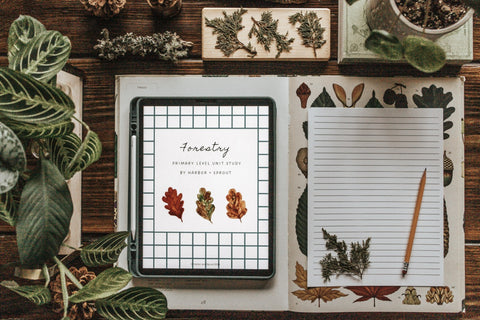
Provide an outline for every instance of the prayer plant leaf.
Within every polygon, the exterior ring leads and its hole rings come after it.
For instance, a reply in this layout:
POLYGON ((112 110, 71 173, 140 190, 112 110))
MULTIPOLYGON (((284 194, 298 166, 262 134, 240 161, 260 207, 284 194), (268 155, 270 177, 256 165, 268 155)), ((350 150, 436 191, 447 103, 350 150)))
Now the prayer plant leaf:
POLYGON ((15 201, 11 192, 6 192, 8 193, 4 193, 0 194, 0 219, 4 221, 13 227, 16 223, 17 217, 17 202, 15 201))
POLYGON ((390 60, 399 60, 403 58, 403 48, 401 43, 397 37, 391 34, 384 30, 373 30, 368 37, 365 42, 365 47, 369 50, 379 55, 383 58, 390 60))
POLYGON ((119 256, 122 251, 127 245, 125 241, 128 236, 129 232, 116 232, 102 237, 95 241, 81 248, 80 255, 83 262, 88 266, 98 266, 110 264, 117 262, 119 256))
POLYGON ((41 139, 61 137, 66 135, 72 132, 74 128, 74 123, 69 120, 51 124, 29 124, 20 122, 12 121, 4 121, 15 133, 19 138, 24 139, 41 139))
POLYGON ((297 240, 299 247, 300 251, 307 257, 308 242, 307 238, 308 230, 308 224, 307 220, 308 210, 308 186, 306 186, 302 194, 299 199, 297 207, 296 222, 295 228, 296 232, 297 240))
POLYGON ((59 89, 36 80, 29 76, 17 71, 6 68, 0 68, 0 116, 16 121, 34 124, 54 123, 69 120, 75 111, 75 107, 73 101, 63 92, 59 89))
POLYGON ((36 79, 44 83, 48 83, 63 68, 67 61, 70 54, 71 48, 70 40, 57 31, 46 31, 32 38, 10 61, 10 68, 32 76, 36 79))
POLYGON ((1 144, 0 153, 0 193, 5 193, 11 190, 16 185, 20 173, 24 171, 26 167, 26 155, 22 143, 12 130, 7 126, 0 122, 0 146, 1 144))
POLYGON ((58 254, 58 251, 69 230, 69 225, 73 210, 73 205, 69 189, 62 175, 57 168, 50 160, 42 159, 39 165, 33 172, 30 178, 26 183, 22 193, 18 210, 18 218, 16 227, 17 231, 17 240, 20 259, 22 265, 29 266, 38 266, 43 264, 49 259, 58 254))
POLYGON ((406 60, 413 66, 419 70, 426 73, 432 73, 441 69, 446 64, 446 55, 444 50, 436 43, 426 38, 415 36, 408 36, 403 39, 404 55, 406 60))
POLYGON ((46 31, 46 29, 43 24, 34 18, 30 16, 24 15, 20 15, 12 24, 9 31, 8 40, 8 56, 9 64, 16 57, 17 53, 23 49, 34 37, 46 31))
POLYGON ((51 139, 47 140, 47 146, 52 160, 63 174, 66 180, 70 179, 77 172, 83 170, 100 158, 102 150, 102 144, 97 134, 89 130, 83 141, 74 133, 67 134, 61 138, 51 139))
POLYGON ((133 287, 118 293, 105 299, 97 300, 95 305, 99 314, 109 320, 149 320, 164 319, 167 312, 167 301, 165 296, 159 291, 152 288, 142 287, 133 287))
POLYGON ((14 281, 1 281, 0 285, 16 293, 34 303, 38 305, 42 305, 51 302, 51 296, 50 291, 47 287, 38 285, 20 286, 14 281))
POLYGON ((68 300, 73 303, 78 303, 106 298, 116 293, 127 285, 132 278, 132 275, 128 272, 121 268, 114 267, 106 270, 101 273, 95 278, 89 282, 81 289, 71 296, 70 296, 68 300))

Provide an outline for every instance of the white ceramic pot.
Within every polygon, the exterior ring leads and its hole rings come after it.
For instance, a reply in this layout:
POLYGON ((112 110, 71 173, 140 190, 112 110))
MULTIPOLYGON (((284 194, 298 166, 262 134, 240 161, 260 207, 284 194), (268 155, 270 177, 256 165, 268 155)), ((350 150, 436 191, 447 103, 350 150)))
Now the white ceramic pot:
POLYGON ((367 22, 371 29, 378 29, 388 31, 401 39, 409 35, 422 36, 431 40, 435 40, 441 36, 457 29, 467 22, 475 12, 471 9, 457 22, 443 29, 425 29, 412 23, 401 14, 394 0, 368 0, 366 4, 365 11, 367 22))

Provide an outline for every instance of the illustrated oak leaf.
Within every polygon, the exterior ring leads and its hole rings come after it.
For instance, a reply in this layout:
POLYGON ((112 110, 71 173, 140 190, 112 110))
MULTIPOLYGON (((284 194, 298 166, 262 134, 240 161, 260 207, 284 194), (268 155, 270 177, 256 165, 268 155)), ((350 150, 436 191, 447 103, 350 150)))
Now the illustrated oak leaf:
POLYGON ((313 304, 317 299, 319 308, 322 299, 325 303, 341 297, 348 296, 335 288, 339 287, 321 287, 307 288, 307 271, 303 267, 303 266, 296 262, 296 279, 292 281, 303 290, 297 290, 292 292, 295 296, 304 301, 311 301, 313 304))
POLYGON ((205 188, 200 188, 199 193, 197 196, 198 200, 196 201, 197 207, 196 212, 203 218, 211 222, 212 224, 211 218, 213 213, 215 209, 215 205, 212 204, 214 200, 211 196, 211 192, 206 190, 205 188))
POLYGON ((247 212, 247 210, 246 205, 244 200, 242 200, 242 194, 239 192, 235 192, 237 191, 234 188, 230 189, 226 197, 228 203, 226 207, 227 211, 227 216, 230 218, 235 219, 239 219, 241 223, 241 219, 247 212))
POLYGON ((353 302, 359 302, 366 301, 373 298, 374 304, 374 308, 376 300, 377 299, 384 301, 391 301, 391 299, 386 296, 391 294, 399 290, 400 286, 348 286, 344 287, 361 297, 353 302))
POLYGON ((178 217, 183 223, 182 217, 184 210, 183 206, 184 202, 182 199, 182 193, 177 194, 177 190, 172 188, 173 187, 169 187, 168 191, 166 192, 164 197, 162 197, 162 200, 166 203, 165 208, 167 209, 169 214, 178 217))

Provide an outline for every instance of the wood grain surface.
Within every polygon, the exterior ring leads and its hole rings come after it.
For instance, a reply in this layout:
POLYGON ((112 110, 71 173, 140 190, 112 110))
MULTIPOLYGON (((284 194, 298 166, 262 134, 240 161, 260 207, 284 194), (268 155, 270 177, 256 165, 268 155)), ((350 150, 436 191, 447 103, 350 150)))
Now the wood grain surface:
MULTIPOLYGON (((207 62, 201 60, 201 10, 205 7, 289 7, 258 0, 207 1, 185 0, 181 14, 171 20, 162 20, 153 15, 145 0, 128 0, 125 10, 111 20, 100 19, 89 15, 78 0, 0 0, 0 66, 7 66, 6 50, 9 25, 21 14, 32 15, 44 23, 47 28, 58 30, 72 40, 72 58, 69 63, 84 73, 84 119, 99 136, 103 144, 102 158, 83 173, 82 210, 82 232, 85 240, 113 231, 114 167, 114 105, 115 75, 126 74, 210 74, 215 75, 238 74, 319 75, 386 76, 432 76, 423 74, 408 66, 373 64, 338 65, 336 61, 337 53, 337 28, 338 8, 336 0, 311 0, 302 5, 292 5, 291 7, 327 8, 331 10, 331 59, 327 62, 250 62, 207 62), (175 31, 183 38, 194 43, 190 58, 175 64, 149 59, 127 59, 115 62, 108 62, 97 59, 93 48, 103 27, 109 27, 112 37, 129 31, 144 35, 167 30, 175 31)), ((348 314, 312 315, 283 312, 266 313, 262 312, 236 312, 172 311, 168 316, 178 318, 213 319, 460 319, 480 319, 480 60, 480 20, 474 19, 474 62, 463 66, 447 66, 433 76, 465 76, 465 181, 466 297, 466 315, 422 314, 348 314)), ((57 319, 56 314, 48 313, 49 308, 35 306, 0 286, 0 319, 57 319)), ((0 222, 0 264, 12 262, 18 259, 13 228, 0 222)), ((11 278, 12 268, 0 269, 0 281, 11 278)))

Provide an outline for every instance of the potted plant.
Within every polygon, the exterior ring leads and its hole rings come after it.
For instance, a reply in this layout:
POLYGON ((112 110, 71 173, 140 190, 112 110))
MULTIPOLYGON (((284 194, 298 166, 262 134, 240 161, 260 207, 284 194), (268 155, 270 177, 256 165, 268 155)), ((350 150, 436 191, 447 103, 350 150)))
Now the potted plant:
MULTIPOLYGON (((165 296, 156 290, 148 288, 131 288, 120 292, 133 277, 129 272, 117 267, 107 269, 94 278, 87 273, 89 282, 85 285, 57 257, 59 249, 68 232, 73 209, 72 201, 66 181, 99 159, 102 148, 100 140, 87 124, 75 117, 73 101, 55 85, 56 74, 63 68, 69 57, 71 46, 69 39, 56 31, 47 30, 38 20, 28 16, 20 16, 11 26, 8 37, 8 67, 0 67, 0 218, 16 228, 20 267, 30 269, 35 268, 43 270, 45 285, 33 285, 19 286, 15 281, 1 281, 1 285, 37 304, 44 304, 51 301, 49 264, 59 270, 59 291, 63 299, 63 319, 70 319, 67 315, 71 304, 95 303, 96 310, 107 319, 164 319, 167 308, 165 296), (83 139, 72 132, 75 120, 86 129, 83 139), (75 287, 74 291, 67 289, 67 280, 75 287), (35 151, 37 158, 26 155, 31 150, 35 151)), ((127 232, 119 232, 104 237, 80 249, 80 256, 85 265, 91 266, 114 264, 126 244, 127 232)))

